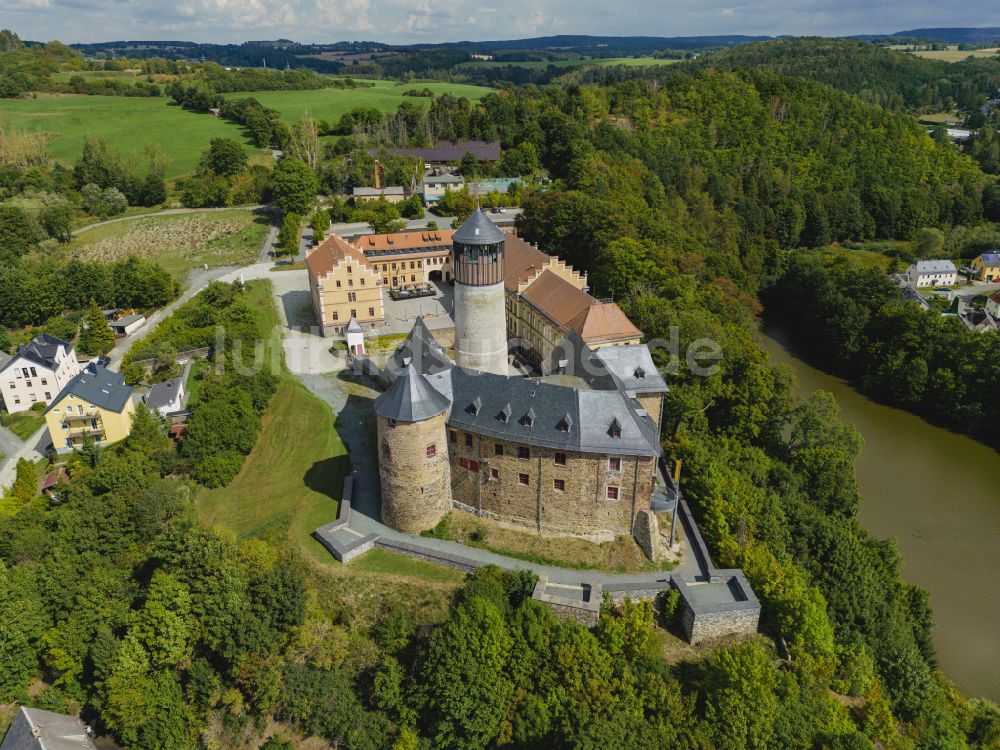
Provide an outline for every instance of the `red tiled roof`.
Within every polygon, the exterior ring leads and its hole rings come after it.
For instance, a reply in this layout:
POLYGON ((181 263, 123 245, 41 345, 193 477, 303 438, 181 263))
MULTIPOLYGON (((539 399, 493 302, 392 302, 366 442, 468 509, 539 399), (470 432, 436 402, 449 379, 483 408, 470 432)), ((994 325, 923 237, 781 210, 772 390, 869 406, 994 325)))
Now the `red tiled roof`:
POLYGON ((361 252, 341 238, 335 235, 331 235, 312 251, 306 258, 306 264, 310 276, 317 277, 328 275, 333 268, 348 257, 353 257, 361 264, 365 266, 369 265, 367 260, 361 252))

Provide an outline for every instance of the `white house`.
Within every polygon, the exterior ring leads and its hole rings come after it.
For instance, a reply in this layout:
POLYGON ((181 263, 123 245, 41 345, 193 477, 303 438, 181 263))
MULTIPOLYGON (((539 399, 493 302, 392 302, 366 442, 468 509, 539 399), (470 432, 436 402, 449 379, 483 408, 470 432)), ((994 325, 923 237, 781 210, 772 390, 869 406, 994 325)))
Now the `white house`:
POLYGON ((993 319, 1000 321, 1000 292, 994 292, 989 296, 985 305, 985 310, 993 319))
POLYGON ((925 260, 916 262, 908 268, 907 273, 908 281, 917 287, 932 286, 945 286, 954 285, 957 281, 957 267, 949 260, 925 260))
POLYGON ((157 412, 163 416, 183 410, 187 396, 182 376, 170 380, 155 384, 151 388, 149 392, 144 398, 144 402, 151 411, 157 412))
POLYGON ((30 409, 36 403, 46 404, 70 382, 81 370, 75 351, 69 343, 44 333, 35 337, 31 342, 20 346, 17 353, 4 365, 0 365, 0 392, 7 411, 12 414, 30 409))
POLYGON ((432 205, 438 202, 444 195, 446 190, 457 191, 462 189, 466 183, 461 175, 443 174, 441 175, 425 175, 423 179, 423 197, 425 205, 432 205))

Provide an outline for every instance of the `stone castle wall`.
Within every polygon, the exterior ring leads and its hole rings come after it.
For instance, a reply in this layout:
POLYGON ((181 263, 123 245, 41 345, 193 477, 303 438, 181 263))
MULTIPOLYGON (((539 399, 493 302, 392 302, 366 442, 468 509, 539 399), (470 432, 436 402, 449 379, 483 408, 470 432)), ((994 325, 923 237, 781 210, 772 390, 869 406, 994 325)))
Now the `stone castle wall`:
POLYGON ((452 495, 455 502, 489 517, 548 533, 631 535, 634 518, 639 511, 649 509, 656 463, 653 458, 620 457, 621 471, 609 471, 608 456, 565 452, 566 466, 555 464, 555 450, 489 438, 456 429, 448 431, 452 495), (608 500, 607 489, 609 485, 618 487, 618 500, 608 500), (528 447, 529 458, 518 458, 518 447, 528 447), (564 483, 564 490, 554 489, 557 478, 564 483), (500 444, 504 453, 497 456, 495 447, 500 444), (527 485, 520 482, 520 474, 527 475, 527 485), (471 446, 467 444, 467 436, 471 436, 471 446), (495 479, 492 475, 493 469, 499 474, 495 479))
POLYGON ((647 413, 652 421, 656 424, 659 435, 663 404, 663 394, 637 394, 637 400, 641 406, 647 413))
POLYGON ((445 414, 416 423, 400 422, 392 424, 380 415, 377 419, 380 482, 382 492, 381 519, 387 525, 402 532, 415 533, 434 527, 451 509, 451 489, 449 457, 445 427, 445 414), (434 445, 435 456, 428 457, 428 447, 434 445))

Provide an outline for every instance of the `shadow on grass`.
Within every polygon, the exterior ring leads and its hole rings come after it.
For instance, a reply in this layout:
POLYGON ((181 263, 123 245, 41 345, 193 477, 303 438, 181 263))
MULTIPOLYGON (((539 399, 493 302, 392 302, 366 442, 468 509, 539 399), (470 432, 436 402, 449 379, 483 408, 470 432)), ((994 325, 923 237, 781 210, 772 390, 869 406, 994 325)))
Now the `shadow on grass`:
POLYGON ((335 500, 341 500, 344 479, 351 469, 350 462, 347 455, 339 455, 316 462, 309 468, 304 477, 304 483, 311 490, 335 500))

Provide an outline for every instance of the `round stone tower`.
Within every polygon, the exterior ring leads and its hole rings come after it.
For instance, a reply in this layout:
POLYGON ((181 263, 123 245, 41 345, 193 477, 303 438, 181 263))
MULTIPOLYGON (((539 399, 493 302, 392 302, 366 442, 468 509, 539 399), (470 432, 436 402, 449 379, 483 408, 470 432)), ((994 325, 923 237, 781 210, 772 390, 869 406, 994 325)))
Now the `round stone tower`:
POLYGON ((415 533, 435 527, 452 507, 450 470, 447 441, 446 420, 451 404, 448 398, 434 389, 414 365, 410 362, 388 390, 375 399, 381 492, 381 520, 387 525, 402 532, 415 533))
POLYGON ((509 374, 505 309, 504 266, 505 234, 478 208, 453 234, 453 256, 455 328, 455 361, 460 367, 504 375, 509 374))

